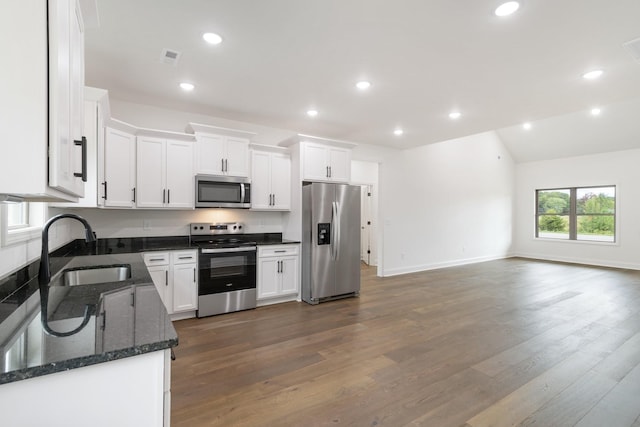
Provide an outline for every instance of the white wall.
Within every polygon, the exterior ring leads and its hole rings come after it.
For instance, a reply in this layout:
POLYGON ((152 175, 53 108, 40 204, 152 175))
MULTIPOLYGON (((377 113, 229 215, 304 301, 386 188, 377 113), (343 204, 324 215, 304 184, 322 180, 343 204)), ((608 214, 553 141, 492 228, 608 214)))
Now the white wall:
MULTIPOLYGON (((241 209, 213 209, 179 210, 150 210, 74 209, 72 210, 87 219, 99 238, 122 237, 177 236, 189 236, 189 224, 193 222, 243 222, 246 226, 245 233, 282 232, 282 212, 257 212, 241 209)), ((76 238, 83 238, 80 233, 76 238)))
POLYGON ((513 229, 513 218, 515 165, 509 153, 493 131, 472 136, 402 151, 394 156, 389 156, 380 166, 380 199, 383 245, 382 272, 385 276, 505 257, 510 254, 513 229))
POLYGON ((640 221, 640 194, 637 187, 640 182, 640 149, 593 155, 519 164, 516 169, 517 193, 515 213, 516 220, 515 251, 520 256, 553 260, 628 268, 640 269, 640 221), (610 185, 617 185, 617 205, 618 211, 617 224, 618 242, 614 244, 544 240, 534 238, 535 228, 535 190, 540 189, 564 187, 610 185))

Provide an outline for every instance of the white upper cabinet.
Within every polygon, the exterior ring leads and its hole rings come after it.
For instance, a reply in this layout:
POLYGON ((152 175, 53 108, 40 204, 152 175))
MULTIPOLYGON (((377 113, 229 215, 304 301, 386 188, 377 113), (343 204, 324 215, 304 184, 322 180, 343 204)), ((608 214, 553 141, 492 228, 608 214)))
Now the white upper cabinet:
POLYGON ((274 152, 253 148, 251 154, 251 209, 256 210, 290 210, 291 204, 291 163, 290 154, 283 152, 274 152))
MULTIPOLYGON (((103 196, 104 168, 104 140, 105 136, 104 119, 105 112, 107 115, 109 110, 108 93, 106 90, 89 87, 84 87, 84 102, 83 127, 82 134, 86 137, 87 173, 87 181, 85 185, 84 197, 80 198, 77 203, 55 203, 51 206, 62 207, 102 207, 104 203, 104 198, 98 196, 98 191, 103 196)), ((122 171, 121 165, 119 173, 123 172, 122 171)), ((134 150, 134 144, 130 147, 134 150)))
POLYGON ((137 163, 136 172, 137 181, 136 194, 136 206, 142 208, 181 208, 190 209, 194 207, 194 192, 193 151, 193 142, 167 139, 141 135, 137 137, 136 159, 137 163))
POLYGON ((3 150, 3 166, 0 170, 0 195, 9 195, 32 200, 49 201, 77 201, 77 197, 84 194, 83 178, 87 172, 83 165, 82 111, 83 107, 82 93, 84 84, 83 24, 79 3, 75 0, 27 1, 22 0, 3 0, 0 10, 0 28, 7 37, 0 37, 0 48, 3 53, 3 65, 0 69, 0 140, 5 145, 3 150))
POLYGON ((314 181, 343 182, 349 182, 350 178, 351 158, 351 150, 349 149, 318 144, 307 142, 303 142, 301 148, 301 156, 303 164, 303 180, 314 181))
POLYGON ((103 170, 98 193, 99 205, 106 207, 131 208, 135 206, 136 190, 135 177, 136 165, 135 136, 131 133, 121 130, 108 127, 104 131, 104 145, 102 158, 103 170))
POLYGON ((84 183, 86 179, 86 141, 83 137, 84 42, 83 37, 83 23, 78 1, 70 0, 49 0, 49 93, 50 97, 49 114, 50 123, 49 160, 49 186, 80 197, 84 196, 84 183))
POLYGON ((300 177, 302 181, 310 181, 331 182, 348 183, 351 179, 351 153, 356 144, 348 142, 328 139, 299 134, 279 144, 280 146, 289 147, 296 147, 296 151, 299 151, 301 173, 300 177))
POLYGON ((250 139, 256 134, 248 132, 193 123, 187 126, 187 132, 194 133, 196 138, 195 163, 195 169, 197 174, 245 177, 249 177, 249 147, 250 139))

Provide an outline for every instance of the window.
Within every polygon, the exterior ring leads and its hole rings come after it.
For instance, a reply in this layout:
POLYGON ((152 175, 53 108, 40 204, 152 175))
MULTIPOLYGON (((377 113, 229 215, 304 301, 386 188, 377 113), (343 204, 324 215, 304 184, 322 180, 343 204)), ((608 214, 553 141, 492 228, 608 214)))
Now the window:
POLYGON ((29 203, 15 203, 7 204, 7 229, 12 230, 28 227, 29 225, 29 203))
POLYGON ((536 237, 544 238, 585 241, 615 242, 616 220, 616 186, 599 186, 597 187, 580 187, 540 190, 536 190, 536 237))
POLYGON ((44 203, 30 203, 24 202, 22 203, 5 203, 1 204, 0 216, 1 240, 2 246, 5 246, 38 238, 44 222, 44 203))

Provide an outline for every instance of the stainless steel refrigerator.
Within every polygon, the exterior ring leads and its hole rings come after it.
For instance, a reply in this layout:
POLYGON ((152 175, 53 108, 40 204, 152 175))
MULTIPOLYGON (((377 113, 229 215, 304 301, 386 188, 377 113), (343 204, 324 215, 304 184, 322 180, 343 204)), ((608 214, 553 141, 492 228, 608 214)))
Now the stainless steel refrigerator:
POLYGON ((317 183, 304 183, 302 194, 302 300, 311 304, 339 298, 360 295, 360 220, 361 210, 360 187, 343 184, 317 183))

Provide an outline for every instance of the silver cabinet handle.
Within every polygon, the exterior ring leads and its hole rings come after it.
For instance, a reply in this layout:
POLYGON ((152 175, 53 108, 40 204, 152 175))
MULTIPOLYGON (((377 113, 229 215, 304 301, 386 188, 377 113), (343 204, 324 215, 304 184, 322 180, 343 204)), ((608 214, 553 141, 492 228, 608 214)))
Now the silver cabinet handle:
POLYGON ((179 258, 180 260, 187 259, 193 259, 193 256, 180 256, 179 258))
POLYGON ((195 284, 196 280, 196 270, 194 267, 193 272, 193 281, 195 284))
POLYGON ((224 159, 221 159, 221 172, 224 172, 225 166, 224 159))
POLYGON ((105 181, 101 184, 104 186, 104 194, 103 199, 106 200, 107 200, 107 181, 105 181))
POLYGON ((164 204, 166 200, 166 189, 163 189, 162 193, 163 191, 163 195, 162 202, 164 204))
POLYGON ((151 262, 156 261, 164 261, 164 258, 153 258, 148 260, 151 262))
POLYGON ((133 194, 132 202, 135 203, 136 201, 136 189, 135 186, 132 190, 133 194))
POLYGON ((165 270, 165 286, 168 286, 168 270, 165 270))
POLYGON ((167 204, 170 204, 170 189, 168 189, 167 192, 167 204))
POLYGON ((326 177, 329 178, 329 166, 326 166, 326 177))
POLYGON ((276 250, 273 252, 278 253, 284 253, 287 251, 285 250, 276 250))

